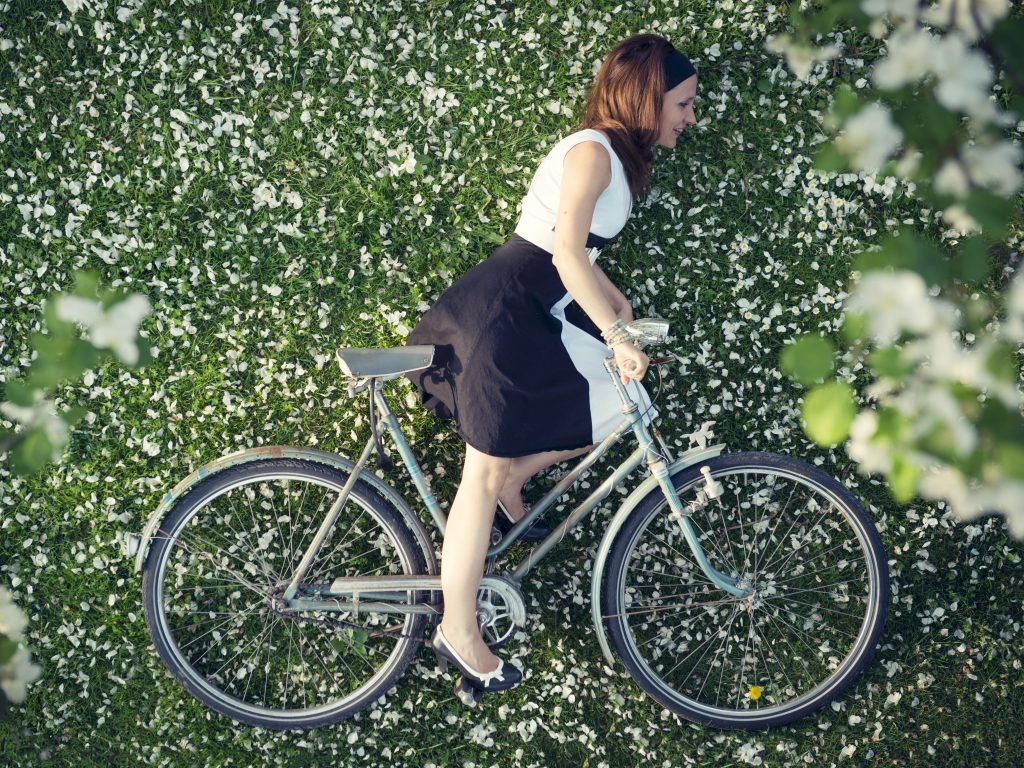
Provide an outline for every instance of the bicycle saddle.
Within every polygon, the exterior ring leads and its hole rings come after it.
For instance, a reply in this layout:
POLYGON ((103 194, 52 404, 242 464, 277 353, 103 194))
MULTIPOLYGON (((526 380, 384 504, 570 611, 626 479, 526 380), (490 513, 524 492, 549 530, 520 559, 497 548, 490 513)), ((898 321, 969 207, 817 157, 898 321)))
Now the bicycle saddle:
POLYGON ((411 345, 394 348, 338 348, 336 352, 343 374, 353 377, 374 377, 395 376, 429 367, 432 363, 435 349, 434 345, 411 345))

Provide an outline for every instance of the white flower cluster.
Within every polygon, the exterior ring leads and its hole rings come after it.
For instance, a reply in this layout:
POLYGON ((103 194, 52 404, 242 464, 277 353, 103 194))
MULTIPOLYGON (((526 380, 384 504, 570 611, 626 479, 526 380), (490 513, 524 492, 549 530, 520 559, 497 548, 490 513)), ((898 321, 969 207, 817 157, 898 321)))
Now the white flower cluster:
POLYGON ((878 172, 882 165, 899 145, 903 137, 902 132, 894 122, 889 108, 875 101, 865 106, 855 115, 846 121, 843 132, 836 138, 835 143, 850 159, 851 166, 855 169, 872 175, 878 172))
POLYGON ((868 335, 878 347, 895 346, 911 372, 899 381, 883 376, 865 390, 883 407, 895 408, 908 424, 896 437, 881 435, 879 413, 873 409, 861 410, 851 426, 848 450, 862 473, 890 472, 897 457, 921 471, 918 490, 926 498, 946 501, 956 516, 966 520, 994 511, 1005 515, 1012 534, 1024 538, 1024 483, 992 465, 981 481, 969 480, 960 469, 918 448, 922 440, 938 429, 945 433, 956 457, 965 458, 978 446, 978 431, 952 393, 951 385, 960 384, 999 400, 1014 413, 1024 407, 1024 396, 1015 380, 997 377, 987 363, 999 339, 1019 345, 1024 339, 1024 276, 1018 275, 1010 291, 1006 319, 998 335, 983 336, 970 346, 963 344, 955 307, 949 302, 930 295, 920 274, 904 270, 869 272, 858 281, 845 304, 846 311, 864 316, 868 335), (903 344, 898 344, 903 337, 911 337, 903 344))
POLYGON ((0 586, 0 638, 6 638, 19 644, 12 658, 6 664, 0 664, 0 690, 9 702, 20 703, 25 700, 28 686, 40 678, 41 670, 39 666, 31 662, 30 653, 22 643, 27 622, 25 615, 14 601, 10 591, 0 586))
POLYGON ((840 53, 840 49, 837 45, 833 44, 817 48, 797 41, 787 34, 777 34, 766 39, 765 46, 770 52, 784 54, 787 64, 799 81, 807 81, 816 65, 833 59, 840 53))
POLYGON ((151 312, 151 305, 147 297, 141 294, 134 294, 104 309, 98 301, 72 295, 59 296, 56 304, 57 314, 62 320, 79 323, 86 327, 89 342, 98 349, 111 349, 125 364, 132 365, 138 363, 139 353, 136 342, 139 324, 151 312))
POLYGON ((937 4, 931 5, 914 0, 862 0, 861 7, 864 12, 875 17, 887 17, 900 24, 913 24, 922 21, 938 26, 957 30, 970 40, 977 40, 980 34, 989 31, 996 21, 1006 16, 1010 9, 1010 0, 938 0, 937 4))
MULTIPOLYGON (((1014 124, 1015 118, 998 107, 991 94, 995 73, 986 57, 970 45, 1010 11, 1009 0, 941 0, 937 5, 927 6, 912 0, 863 0, 861 7, 868 15, 891 18, 898 25, 888 38, 886 55, 873 66, 873 82, 879 89, 893 91, 929 78, 933 79, 935 99, 950 112, 967 115, 978 130, 990 125, 1007 127, 1014 124), (935 35, 925 24, 948 28, 945 34, 935 35)), ((984 135, 980 142, 970 141, 953 156, 943 161, 933 180, 934 189, 939 193, 960 199, 966 197, 973 186, 981 186, 1007 198, 1014 195, 1024 182, 1020 166, 1024 154, 1018 144, 984 135)), ((849 154, 854 166, 865 170, 874 169, 896 149, 889 126, 876 113, 871 124, 876 129, 866 138, 864 126, 860 126, 860 143, 849 141, 840 147, 849 154)), ((947 222, 961 233, 979 230, 979 226, 962 205, 954 203, 944 211, 947 222)), ((916 163, 894 169, 899 175, 907 175, 917 169, 916 163)), ((882 25, 878 36, 884 35, 884 25, 880 17, 876 22, 882 25)))
POLYGON ((25 430, 36 428, 41 428, 53 450, 51 459, 56 460, 68 439, 68 426, 58 413, 54 401, 39 397, 32 406, 20 406, 15 403, 0 401, 0 413, 22 425, 25 430))

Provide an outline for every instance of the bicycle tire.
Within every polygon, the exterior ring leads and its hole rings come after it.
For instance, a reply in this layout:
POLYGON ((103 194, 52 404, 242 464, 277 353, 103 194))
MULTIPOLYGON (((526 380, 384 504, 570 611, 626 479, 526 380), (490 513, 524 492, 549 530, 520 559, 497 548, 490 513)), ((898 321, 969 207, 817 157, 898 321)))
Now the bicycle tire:
MULTIPOLYGON (((233 681, 217 684, 195 667, 203 661, 194 653, 184 653, 169 624, 165 603, 169 564, 174 566, 174 579, 184 584, 180 590, 191 607, 194 603, 199 610, 185 611, 196 618, 188 618, 179 626, 180 642, 186 640, 185 629, 190 621, 194 622, 193 632, 204 631, 189 644, 214 632, 206 629, 198 619, 221 605, 206 605, 216 599, 237 603, 245 585, 238 581, 239 587, 226 597, 219 591, 233 588, 217 584, 232 578, 250 581, 240 571, 273 581, 275 568, 270 553, 259 548, 264 540, 274 541, 274 533, 259 533, 260 521, 272 532, 271 521, 278 527, 282 548, 285 543, 283 525, 290 525, 288 546, 295 549, 281 556, 279 572, 284 584, 291 577, 298 555, 323 519, 323 502, 306 514, 306 498, 310 487, 324 487, 324 500, 331 491, 339 491, 349 478, 349 473, 311 460, 276 458, 243 464, 212 475, 189 490, 174 506, 160 526, 144 566, 143 585, 143 605, 145 617, 156 651, 171 673, 189 693, 214 710, 243 723, 275 729, 296 729, 317 727, 346 719, 365 709, 391 689, 410 663, 422 638, 425 616, 421 614, 401 615, 402 629, 398 637, 370 635, 363 639, 358 630, 327 630, 325 647, 315 638, 308 641, 310 667, 316 668, 317 661, 329 675, 332 662, 342 661, 351 673, 352 668, 341 654, 346 649, 365 661, 376 651, 367 651, 367 640, 394 642, 393 648, 369 679, 336 700, 310 707, 305 683, 302 709, 288 709, 289 682, 284 682, 283 707, 258 706, 246 700, 253 675, 262 668, 258 665, 252 669, 241 696, 227 690, 233 681), (273 511, 257 514, 249 504, 252 515, 246 522, 241 503, 231 504, 238 496, 226 497, 229 492, 240 490, 249 499, 249 491, 276 498, 271 483, 280 483, 290 513, 312 521, 296 540, 294 520, 275 515, 273 511), (220 528, 231 533, 215 531, 209 523, 202 531, 205 538, 186 528, 202 515, 206 509, 206 519, 224 521, 220 528), (195 587, 181 573, 184 568, 179 562, 190 559, 197 564, 195 579, 201 583, 195 587), (291 507, 296 494, 289 490, 293 481, 306 483, 295 511, 291 507), (242 544, 260 541, 252 551, 253 558, 247 561, 237 553, 242 544), (228 545, 214 551, 212 560, 203 545, 216 545, 221 539, 228 545), (226 499, 228 512, 214 511, 218 499, 226 499), (217 575, 216 565, 223 567, 221 576, 201 576, 204 569, 217 575), (230 523, 235 514, 241 525, 236 527, 230 523), (251 530, 245 529, 245 522, 253 523, 251 530), (171 563, 177 549, 178 561, 171 563)), ((425 559, 401 513, 365 482, 358 480, 320 554, 310 566, 330 567, 333 559, 349 553, 342 545, 352 545, 371 534, 375 537, 355 548, 359 549, 369 543, 378 549, 361 555, 357 564, 393 548, 394 560, 385 566, 403 574, 420 575, 425 573, 425 559), (359 509, 358 517, 346 521, 345 515, 349 509, 359 509), (375 524, 380 530, 379 534, 372 531, 375 524), (352 531, 360 533, 352 539, 352 531)), ((324 626, 306 619, 288 618, 287 660, 285 668, 289 681, 295 678, 301 682, 305 674, 299 664, 292 665, 292 650, 298 650, 297 662, 305 657, 301 650, 307 637, 305 626, 324 626)), ((271 680, 271 666, 280 667, 282 653, 274 654, 276 631, 272 629, 266 639, 268 650, 264 667, 264 705, 271 680)), ((238 627, 248 626, 250 618, 265 615, 264 628, 270 623, 272 614, 268 601, 262 609, 254 608, 247 611, 242 626, 235 623, 223 631, 222 638, 238 627)), ((427 592, 410 593, 414 602, 422 601, 427 592)), ((257 500, 257 509, 264 510, 266 498, 257 500)), ((247 646, 252 641, 243 633, 239 638, 247 646)), ((207 621, 219 623, 225 612, 207 621)), ((258 654, 262 654, 261 637, 256 640, 258 654)), ((297 682, 293 695, 297 705, 299 698, 297 682)), ((218 672, 212 678, 229 678, 231 670, 222 677, 218 672)), ((173 613, 177 606, 170 602, 170 609, 173 613)), ((274 627, 283 619, 275 617, 274 627)), ((376 618, 368 617, 364 620, 372 623, 376 618)), ((328 571, 328 577, 339 573, 328 571)))
MULTIPOLYGON (((668 503, 659 487, 642 499, 615 536, 602 583, 602 610, 610 641, 628 673, 648 695, 672 712, 697 723, 731 729, 753 729, 784 725, 821 709, 847 690, 870 660, 885 625, 889 593, 887 558, 875 525, 854 497, 837 480, 798 459, 760 452, 722 455, 683 469, 671 478, 684 504, 707 484, 700 470, 706 466, 714 480, 723 484, 721 527, 714 528, 710 507, 692 509, 691 518, 710 562, 721 571, 749 578, 759 591, 742 605, 723 590, 700 585, 703 575, 693 562, 684 562, 693 552, 670 546, 677 525, 668 519, 668 503), (666 596, 679 602, 678 625, 660 617, 675 608, 644 603, 664 592, 665 563, 670 563, 688 579, 679 582, 684 591, 666 596), (793 683, 782 657, 800 662, 810 678, 818 668, 833 670, 806 692, 793 683), (811 512, 795 508, 787 514, 787 507, 800 484, 827 500, 823 506, 810 497, 806 503, 811 512), (762 490, 730 499, 730 486, 739 486, 738 477, 765 477, 762 490), (855 638, 840 662, 830 646, 852 630, 863 607, 855 638), (766 500, 782 481, 792 482, 787 503, 779 508, 766 500), (846 523, 856 544, 831 544, 843 531, 828 513, 835 509, 846 523), (740 610, 747 612, 747 638, 730 650, 740 610), (866 588, 857 587, 858 578, 852 574, 855 548, 863 555, 866 588), (806 523, 820 512, 817 522, 830 521, 823 541, 816 541, 806 523), (829 596, 820 584, 826 571, 836 571, 843 579, 829 596), (719 675, 714 706, 700 699, 713 674, 719 675), (717 647, 698 691, 699 676, 689 681, 712 647, 717 647), (749 529, 741 516, 760 505, 760 517, 749 529), (729 664, 735 669, 726 687, 726 706, 721 705, 720 694, 729 664), (723 637, 721 616, 731 604, 733 613, 723 637), (783 560, 769 560, 783 545, 793 549, 783 560), (815 649, 813 632, 833 631, 815 649), (651 623, 666 623, 646 639, 651 623), (627 575, 632 568, 637 584, 627 587, 627 575), (793 576, 783 569, 797 558, 793 576), (783 635, 789 626, 793 629, 793 644, 783 635), (631 616, 651 615, 633 626, 631 616), (773 658, 785 676, 771 671, 773 658), (790 526, 777 538, 782 523, 788 520, 790 526), (741 544, 742 564, 736 555, 736 543, 741 544), (630 564, 641 559, 653 569, 630 564), (784 642, 768 643, 777 634, 784 642), (827 627, 825 619, 833 620, 837 627, 827 627), (787 695, 793 699, 771 705, 787 695), (769 570, 777 562, 779 574, 769 570), (851 613, 837 607, 854 607, 851 613)), ((681 531, 676 541, 687 547, 681 531)))

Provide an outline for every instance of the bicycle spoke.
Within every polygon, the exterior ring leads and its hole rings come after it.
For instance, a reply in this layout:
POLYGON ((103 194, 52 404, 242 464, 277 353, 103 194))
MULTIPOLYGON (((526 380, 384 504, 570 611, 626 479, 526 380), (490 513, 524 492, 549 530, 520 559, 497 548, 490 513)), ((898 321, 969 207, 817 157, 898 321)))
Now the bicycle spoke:
MULTIPOLYGON (((792 558, 792 557, 802 550, 800 546, 795 546, 792 551, 774 570, 781 570, 792 558)), ((810 527, 811 530, 816 529, 818 525, 831 510, 827 507, 812 527, 810 527)), ((839 544, 825 552, 830 552, 837 548, 846 545, 844 544, 839 544)), ((819 557, 827 553, 822 553, 815 557, 819 557)), ((768 569, 766 563, 765 570, 768 569)))
MULTIPOLYGON (((752 620, 751 627, 761 640, 760 648, 767 648, 770 655, 774 657, 777 665, 792 690, 796 691, 798 690, 790 678, 785 666, 783 665, 775 652, 773 645, 767 642, 766 636, 757 632, 756 626, 752 620)), ((762 650, 762 660, 766 668, 770 668, 764 656, 762 650)))
MULTIPOLYGON (((327 511, 345 484, 311 461, 311 476, 255 476, 228 486, 176 517, 159 534, 159 625, 176 665, 205 692, 198 697, 232 717, 240 701, 261 711, 271 721, 287 712, 318 712, 362 706, 362 696, 388 679, 379 672, 407 663, 414 645, 403 630, 421 627, 422 617, 406 614, 396 623, 388 613, 324 610, 287 614, 270 609, 323 525, 327 511)), ((412 572, 411 531, 400 529, 401 511, 383 502, 356 484, 311 562, 307 572, 327 585, 337 576, 369 577, 412 572)), ((294 473, 296 462, 288 459, 285 470, 294 473)), ((299 597, 309 586, 301 583, 299 597)))
POLYGON ((697 529, 700 535, 698 541, 702 538, 709 541, 717 554, 724 568, 731 565, 734 573, 738 573, 735 564, 723 554, 713 539, 699 524, 692 516, 690 521, 697 529))
POLYGON ((648 613, 654 613, 683 608, 700 608, 717 605, 734 604, 743 600, 743 598, 735 597, 721 600, 702 602, 681 603, 671 604, 666 606, 637 611, 626 611, 621 613, 604 616, 604 618, 622 617, 626 616, 641 615, 648 613))
POLYGON ((723 638, 719 650, 717 650, 709 668, 708 672, 703 681, 700 688, 697 692, 696 697, 699 698, 711 675, 720 650, 724 650, 727 646, 731 632, 731 629, 736 617, 739 613, 738 608, 733 614, 725 630, 723 638))
MULTIPOLYGON (((801 565, 806 565, 809 563, 814 562, 830 554, 836 550, 844 547, 850 542, 844 542, 833 546, 828 549, 808 559, 801 561, 801 565)), ((799 578, 804 576, 806 574, 802 573, 792 578, 799 578)), ((857 559, 863 559, 862 557, 857 559)))
MULTIPOLYGON (((649 691, 666 692, 680 714, 720 712, 722 722, 742 722, 732 716, 768 717, 829 701, 826 682, 848 672, 863 633, 872 631, 871 605, 876 601, 871 570, 879 561, 860 533, 864 528, 832 486, 789 471, 801 463, 784 459, 784 471, 737 461, 733 470, 724 457, 710 460, 713 477, 726 491, 690 518, 697 541, 722 569, 738 574, 751 589, 750 597, 734 598, 711 583, 696 581, 702 571, 661 538, 666 512, 660 500, 645 510, 642 522, 626 527, 618 545, 618 567, 619 613, 604 618, 629 630, 612 638, 627 645, 640 667, 630 673, 649 691)), ((683 491, 703 488, 703 480, 692 468, 683 491)))
MULTIPOLYGON (((707 647, 690 670, 686 677, 679 683, 682 688, 700 663, 705 657, 712 646, 709 642, 707 647)), ((715 638, 719 637, 722 630, 720 629, 710 634, 710 640, 713 642, 715 638)), ((666 677, 672 673, 687 657, 683 657, 685 658, 675 665, 666 675, 666 677)), ((729 624, 730 626, 739 610, 735 609, 730 617, 729 624)), ((697 695, 699 698, 699 691, 697 695)))
MULTIPOLYGON (((262 550, 258 544, 253 550, 254 555, 259 558, 266 575, 268 576, 274 572, 261 554, 262 550)), ((248 493, 243 490, 242 495, 247 504, 253 524, 253 532, 259 529, 257 527, 255 514, 252 508, 251 501, 248 497, 248 493)))
MULTIPOLYGON (((820 587, 793 589, 785 588, 777 593, 779 597, 784 598, 792 595, 813 592, 823 592, 826 588, 824 586, 820 587)), ((851 579, 832 583, 828 586, 833 587, 854 583, 862 583, 862 579, 851 579)), ((853 595, 846 595, 851 599, 855 599, 859 596, 853 595)), ((860 598, 866 598, 868 595, 861 595, 860 598)), ((778 582, 774 586, 778 587, 778 582)))
MULTIPOLYGON (((785 512, 789 505, 796 490, 798 485, 794 483, 787 500, 776 516, 777 518, 772 531, 767 540, 769 544, 772 541, 780 523, 783 519, 785 512)), ((796 520, 791 524, 785 535, 779 541, 779 545, 776 545, 776 550, 773 550, 772 555, 786 538, 796 520)), ((755 575, 760 573, 762 564, 759 559, 755 564, 755 575)))
MULTIPOLYGON (((797 600, 790 600, 793 602, 811 607, 815 609, 844 616, 848 616, 856 618, 861 615, 829 608, 815 604, 797 600)), ((775 602, 775 600, 783 598, 775 598, 771 598, 771 602, 775 602)), ((791 611, 796 615, 795 612, 791 611)))
MULTIPOLYGON (((231 618, 224 620, 216 626, 197 638, 195 638, 183 646, 178 646, 183 650, 197 641, 210 634, 231 621, 231 618)), ((240 616, 246 616, 259 609, 259 606, 254 606, 253 608, 236 615, 236 618, 240 616)))
MULTIPOLYGON (((717 588, 709 579, 700 577, 704 575, 702 570, 698 567, 694 565, 694 570, 691 572, 692 578, 703 583, 711 586, 717 588)), ((667 571, 659 571, 632 566, 631 565, 629 570, 641 573, 646 573, 661 576, 672 575, 667 571)), ((650 552, 646 552, 645 555, 650 555, 650 552)))
POLYGON ((738 709, 742 705, 742 698, 741 694, 745 686, 746 680, 746 669, 747 653, 753 633, 753 617, 752 612, 747 611, 748 623, 748 628, 741 658, 740 675, 740 681, 736 691, 737 696, 736 705, 738 709))

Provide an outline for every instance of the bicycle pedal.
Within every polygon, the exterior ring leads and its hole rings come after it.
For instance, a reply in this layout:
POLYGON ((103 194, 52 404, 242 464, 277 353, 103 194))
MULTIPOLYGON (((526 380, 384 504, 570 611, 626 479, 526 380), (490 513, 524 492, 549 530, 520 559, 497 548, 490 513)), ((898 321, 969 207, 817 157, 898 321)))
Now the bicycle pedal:
POLYGON ((479 705, 483 695, 483 691, 474 687, 467 682, 464 677, 460 676, 455 682, 454 691, 456 696, 465 706, 472 707, 479 705))

